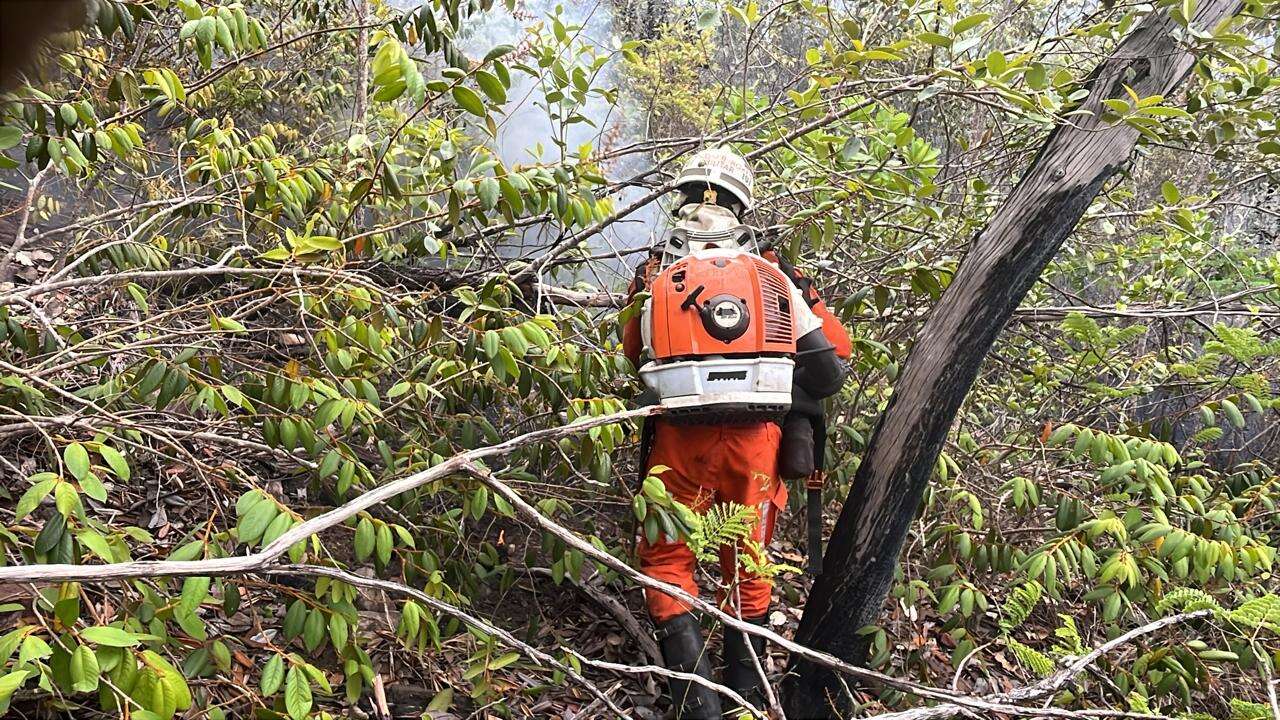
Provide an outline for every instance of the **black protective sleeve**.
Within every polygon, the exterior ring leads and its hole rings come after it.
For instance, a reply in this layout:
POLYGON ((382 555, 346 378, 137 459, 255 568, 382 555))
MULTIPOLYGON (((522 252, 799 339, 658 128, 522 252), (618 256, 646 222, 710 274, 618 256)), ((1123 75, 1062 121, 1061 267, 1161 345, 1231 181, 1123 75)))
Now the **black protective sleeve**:
POLYGON ((836 354, 835 349, 820 327, 801 337, 797 342, 796 367, 792 381, 815 399, 826 398, 838 392, 846 376, 846 366, 836 354))

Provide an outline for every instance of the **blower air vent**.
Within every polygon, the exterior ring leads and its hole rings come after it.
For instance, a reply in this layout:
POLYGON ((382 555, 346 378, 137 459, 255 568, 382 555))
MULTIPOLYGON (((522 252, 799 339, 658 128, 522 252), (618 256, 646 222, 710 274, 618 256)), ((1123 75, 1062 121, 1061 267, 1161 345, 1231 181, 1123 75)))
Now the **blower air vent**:
POLYGON ((726 371, 712 371, 707 374, 707 379, 709 382, 722 381, 729 381, 733 380, 744 381, 747 379, 747 372, 745 370, 732 372, 726 371))
POLYGON ((763 259, 755 258, 754 262, 760 267, 763 313, 764 333, 766 342, 781 343, 794 343, 792 316, 790 310, 790 291, 785 280, 763 259))

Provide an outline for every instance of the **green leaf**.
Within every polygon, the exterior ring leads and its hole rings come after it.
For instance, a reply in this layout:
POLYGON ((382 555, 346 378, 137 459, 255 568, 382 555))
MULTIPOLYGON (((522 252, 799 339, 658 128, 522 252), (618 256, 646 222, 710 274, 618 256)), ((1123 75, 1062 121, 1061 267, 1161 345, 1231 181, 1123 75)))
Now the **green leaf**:
POLYGON ((334 648, 340 652, 346 647, 349 636, 349 627, 345 618, 340 613, 334 612, 329 619, 329 634, 334 648))
POLYGON ((128 292, 145 315, 150 313, 149 305, 145 291, 140 286, 135 283, 129 283, 126 287, 128 292))
POLYGON ((304 644, 308 652, 314 652, 319 646, 324 636, 326 626, 324 612, 319 609, 314 609, 310 611, 304 624, 303 635, 304 644))
POLYGON ((1233 401, 1226 399, 1220 400, 1220 405, 1230 421, 1236 428, 1244 428, 1246 423, 1244 418, 1241 412, 1233 401))
POLYGON ((984 13, 980 12, 966 17, 956 22, 952 29, 952 33, 957 35, 978 26, 992 17, 991 13, 984 13))
POLYGON ((917 38, 931 45, 943 48, 949 48, 952 43, 952 38, 933 32, 922 32, 917 34, 917 38))
POLYGON ((184 581, 180 596, 180 606, 193 612, 202 604, 207 597, 212 580, 206 576, 196 576, 188 578, 184 581))
POLYGON ((239 321, 233 318, 227 317, 217 317, 214 322, 215 326, 214 329, 223 329, 238 333, 247 332, 247 328, 239 321))
POLYGON ((492 210, 496 205, 500 194, 500 188, 496 179, 491 177, 486 177, 478 183, 476 191, 481 204, 482 209, 486 211, 492 210))
POLYGON ((367 517, 362 519, 358 522, 355 534, 354 548, 358 561, 365 561, 371 556, 375 548, 375 530, 372 522, 367 517))
POLYGON ((429 711, 436 711, 441 712, 446 711, 451 707, 453 699, 454 692, 452 688, 446 687, 436 694, 428 704, 425 709, 429 711))
POLYGON ((1208 661, 1224 661, 1235 662, 1240 660, 1239 655, 1235 652, 1224 650, 1211 649, 1200 651, 1197 655, 1202 659, 1208 661))
POLYGON ((282 624, 282 629, 285 637, 291 639, 301 634, 307 615, 307 608, 305 603, 300 599, 293 602, 286 613, 284 620, 282 624))
POLYGON ((96 626, 85 628, 77 633, 81 640, 97 645, 122 648, 136 646, 139 642, 139 635, 111 626, 96 626))
POLYGON ((288 670, 285 692, 285 706, 290 717, 294 720, 305 720, 312 706, 312 693, 306 675, 300 667, 295 665, 288 670))
POLYGON ((378 562, 380 565, 384 566, 389 563, 393 546, 393 539, 391 529, 385 524, 379 524, 376 530, 375 543, 375 550, 378 562))
POLYGON ((80 483, 82 491, 91 498, 100 502, 105 502, 108 494, 106 489, 96 474, 90 472, 83 477, 80 483))
POLYGON ((1179 202, 1180 198, 1180 194, 1175 185, 1170 181, 1164 181, 1161 186, 1161 190, 1164 200, 1169 204, 1175 204, 1179 202))
POLYGON ((202 556, 205 544, 202 540, 195 540, 185 544, 172 552, 168 558, 170 560, 176 561, 197 559, 196 558, 202 556))
POLYGON ((317 472, 319 477, 323 479, 331 477, 337 470, 342 460, 340 453, 336 450, 330 450, 321 462, 317 472))
POLYGON ((198 42, 202 45, 208 45, 213 41, 216 31, 214 18, 210 16, 205 16, 198 19, 195 30, 195 35, 198 42))
POLYGON ((316 250, 325 251, 334 251, 339 250, 343 247, 342 242, 335 237, 331 236, 313 235, 304 237, 300 240, 300 244, 316 250))
POLYGON ((173 695, 175 709, 185 709, 191 706, 192 700, 190 690, 183 675, 171 664, 156 652, 149 650, 143 650, 140 654, 141 660, 155 671, 163 684, 166 692, 173 695))
POLYGON ((509 44, 501 44, 496 46, 495 46, 487 52, 483 59, 483 63, 487 63, 492 60, 494 60, 512 52, 516 48, 509 44))
POLYGON ((99 449, 99 453, 103 458, 116 476, 123 481, 128 481, 131 476, 131 472, 130 467, 122 454, 110 446, 102 445, 99 449))
POLYGON ((69 665, 69 671, 72 681, 72 690, 79 692, 90 692, 97 689, 99 682, 99 667, 96 655, 89 646, 79 645, 71 654, 69 665))
POLYGON ((20 128, 9 126, 0 126, 0 150, 6 150, 15 146, 21 141, 23 133, 20 128))
POLYGON ((61 483, 56 487, 54 492, 55 498, 55 506, 62 515, 69 518, 81 505, 79 494, 71 484, 65 483, 61 483))
POLYGON ((74 128, 78 121, 78 115, 75 110, 75 108, 68 103, 63 103, 59 109, 59 115, 65 125, 69 128, 74 128))
POLYGON ((15 507, 15 521, 20 520, 33 511, 50 492, 58 481, 55 477, 38 482, 26 491, 21 497, 15 507))
POLYGON ((0 702, 7 701, 32 673, 27 670, 17 670, 0 677, 0 702))
POLYGON ((260 538, 268 526, 278 513, 278 508, 273 500, 265 499, 263 501, 253 505, 239 522, 237 526, 237 535, 242 543, 251 544, 260 538))
POLYGON ((507 666, 514 662, 520 658, 520 654, 514 651, 505 654, 489 663, 487 667, 491 670, 497 670, 507 666))
POLYGON ((478 85, 485 94, 493 101, 500 104, 505 103, 507 98, 506 89, 497 76, 482 70, 476 73, 475 77, 478 85))
POLYGON ((65 464, 74 477, 81 480, 90 471, 90 463, 88 454, 84 447, 79 443, 72 443, 64 448, 63 457, 65 464))
POLYGON ((270 696, 275 694, 279 690, 284 678, 284 671, 283 656, 279 654, 275 654, 269 659, 265 665, 260 678, 260 689, 264 696, 270 696))
POLYGON ((259 503, 267 500, 266 496, 260 491, 256 489, 245 492, 237 501, 235 508, 237 518, 243 519, 249 511, 259 503))
POLYGON ((451 93, 454 100, 460 107, 472 114, 482 118, 486 117, 487 114, 484 103, 480 96, 468 88, 461 86, 455 86, 451 93))
POLYGON ((81 545, 88 549, 100 558, 107 562, 115 562, 114 552, 112 551, 108 542, 98 532, 91 530, 83 530, 77 534, 77 538, 81 545))
POLYGON ((273 542, 287 531, 292 528, 294 521, 293 517, 287 512, 282 512, 268 525, 261 538, 261 544, 265 546, 273 542))

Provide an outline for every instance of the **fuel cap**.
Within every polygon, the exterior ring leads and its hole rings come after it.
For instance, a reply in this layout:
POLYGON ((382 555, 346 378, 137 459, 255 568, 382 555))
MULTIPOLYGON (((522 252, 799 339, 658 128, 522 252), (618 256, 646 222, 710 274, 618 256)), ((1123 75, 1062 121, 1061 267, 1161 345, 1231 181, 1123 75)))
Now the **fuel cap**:
POLYGON ((744 334, 750 322, 750 314, 744 302, 740 299, 731 295, 723 294, 711 298, 703 304, 700 314, 704 327, 712 337, 727 343, 733 341, 744 334))

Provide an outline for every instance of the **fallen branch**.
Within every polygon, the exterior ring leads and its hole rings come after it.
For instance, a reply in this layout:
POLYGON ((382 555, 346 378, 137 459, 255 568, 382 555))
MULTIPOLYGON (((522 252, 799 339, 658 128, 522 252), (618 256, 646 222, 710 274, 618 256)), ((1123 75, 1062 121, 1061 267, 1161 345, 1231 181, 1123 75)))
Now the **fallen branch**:
POLYGON ((651 674, 673 679, 689 681, 710 689, 727 697, 757 718, 767 718, 764 712, 749 703, 740 695, 732 689, 703 677, 698 674, 672 670, 658 665, 651 664, 634 666, 591 659, 571 649, 566 650, 582 663, 603 669, 630 674, 651 674))
POLYGON ((196 277, 219 276, 256 276, 260 277, 295 276, 329 280, 336 279, 361 285, 377 292, 386 290, 357 275, 334 269, 319 269, 288 266, 274 267, 234 267, 222 265, 211 266, 165 270, 141 270, 71 278, 28 286, 10 293, 0 296, 0 306, 8 305, 20 298, 27 298, 65 289, 134 281, 154 281, 196 277))
POLYGON ((1139 637, 1176 624, 1210 616, 1215 612, 1210 608, 1162 618, 1130 630, 1105 643, 1088 653, 1074 660, 1065 668, 1035 684, 1021 689, 1012 691, 1003 696, 1011 700, 1039 699, 1055 692, 1103 656, 1139 637))
POLYGON ((1243 289, 1220 297, 1202 301, 1194 305, 1164 307, 1134 306, 1121 309, 1085 305, 1017 308, 1014 312, 1015 316, 1024 321, 1047 320, 1060 320, 1073 313, 1091 317, 1148 318, 1168 318, 1191 317, 1202 315, 1236 315, 1252 317, 1272 317, 1280 315, 1280 309, 1273 305, 1255 306, 1241 305, 1240 301, 1251 296, 1267 294, 1280 290, 1280 285, 1272 284, 1263 286, 1243 289))
POLYGON ((465 470, 484 458, 505 454, 525 445, 581 433, 592 428, 660 413, 660 407, 647 407, 601 416, 584 418, 567 425, 529 432, 498 444, 461 453, 433 467, 377 487, 329 511, 300 523, 257 552, 249 555, 186 561, 136 561, 97 565, 41 564, 0 567, 0 582, 98 582, 113 580, 173 576, 210 576, 251 573, 265 570, 269 564, 285 554, 292 545, 339 524, 368 508, 378 505, 393 497, 431 482, 465 470))

